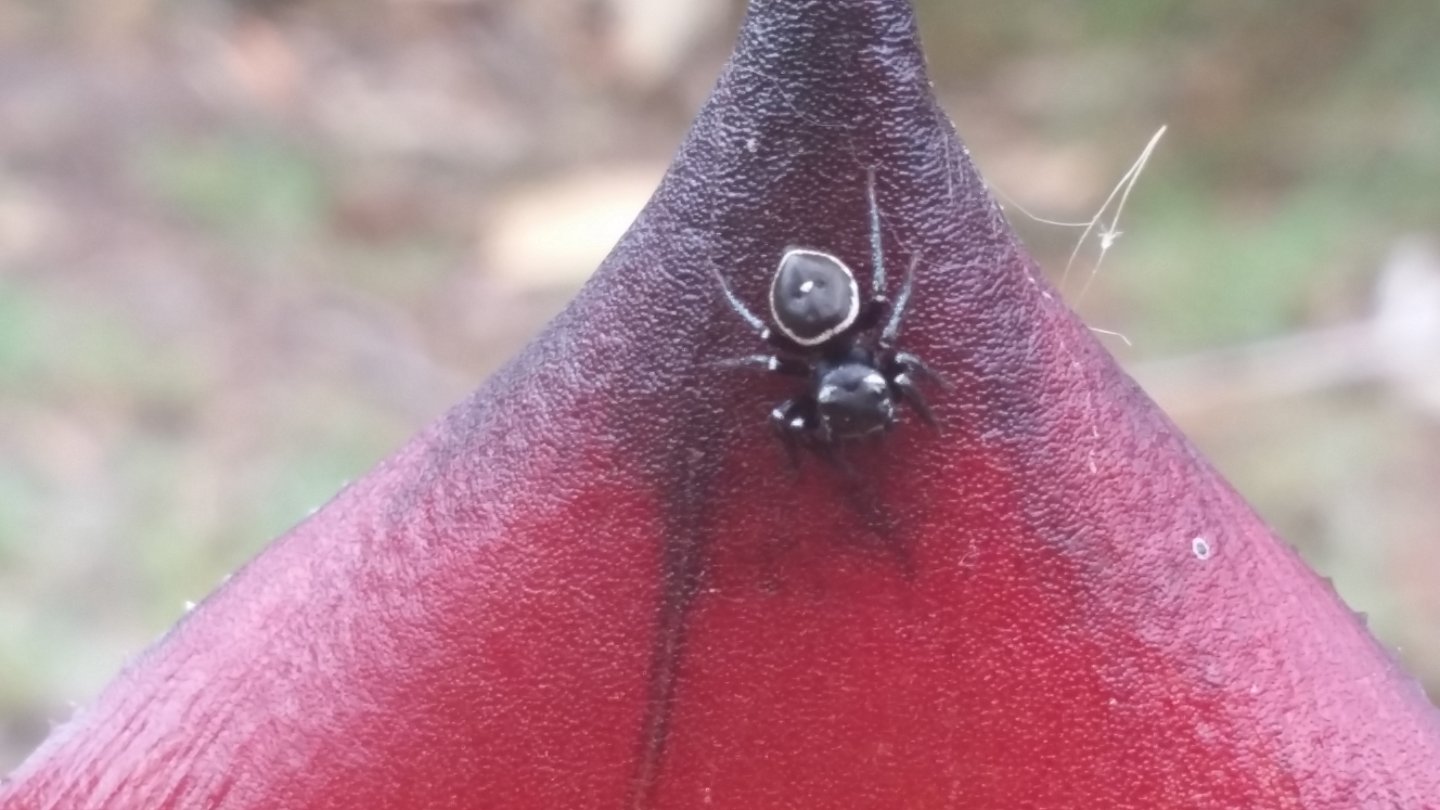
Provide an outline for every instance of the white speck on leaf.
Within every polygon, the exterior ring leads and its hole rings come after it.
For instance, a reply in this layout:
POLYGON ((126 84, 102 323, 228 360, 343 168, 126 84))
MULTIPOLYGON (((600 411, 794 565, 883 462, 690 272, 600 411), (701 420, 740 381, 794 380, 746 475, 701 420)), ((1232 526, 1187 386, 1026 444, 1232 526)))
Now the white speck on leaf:
POLYGON ((1204 561, 1210 559, 1213 553, 1212 545, 1202 536, 1197 536, 1192 541, 1192 552, 1197 559, 1204 561))

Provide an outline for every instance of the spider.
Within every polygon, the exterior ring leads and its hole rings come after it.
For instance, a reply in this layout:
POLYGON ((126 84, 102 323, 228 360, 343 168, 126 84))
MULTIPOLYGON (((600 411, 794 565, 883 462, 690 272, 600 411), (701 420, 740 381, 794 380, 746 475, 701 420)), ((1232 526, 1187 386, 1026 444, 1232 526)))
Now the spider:
POLYGON ((794 465, 803 447, 845 467, 837 452, 841 443, 887 433, 899 420, 899 403, 908 403, 928 425, 939 426, 917 384, 923 380, 946 383, 916 355, 897 349, 896 340, 911 292, 916 261, 912 260, 893 306, 886 295, 879 215, 872 174, 867 185, 872 266, 871 293, 864 301, 853 271, 838 257, 822 250, 794 247, 786 249, 770 283, 769 303, 773 329, 741 302, 717 271, 716 276, 730 306, 774 351, 723 361, 721 365, 751 367, 807 380, 804 392, 775 406, 768 419, 794 465))

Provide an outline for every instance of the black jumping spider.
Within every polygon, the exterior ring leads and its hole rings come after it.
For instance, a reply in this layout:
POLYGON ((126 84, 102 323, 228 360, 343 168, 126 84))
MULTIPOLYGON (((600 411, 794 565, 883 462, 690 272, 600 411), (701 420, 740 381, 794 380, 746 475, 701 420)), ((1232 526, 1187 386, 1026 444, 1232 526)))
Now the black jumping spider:
POLYGON ((898 349, 895 343, 912 288, 915 260, 911 262, 893 307, 886 295, 879 215, 872 176, 867 187, 872 257, 871 294, 863 301, 854 273, 841 259, 827 252, 804 248, 787 248, 772 279, 769 300, 772 329, 739 300, 716 272, 730 306, 775 350, 726 361, 725 365, 754 367, 807 380, 805 392, 776 406, 769 421, 794 462, 803 447, 834 461, 839 443, 883 433, 896 426, 899 402, 908 402, 929 425, 938 425, 917 384, 922 379, 944 382, 915 355, 898 349), (872 332, 884 322, 878 336, 872 332))

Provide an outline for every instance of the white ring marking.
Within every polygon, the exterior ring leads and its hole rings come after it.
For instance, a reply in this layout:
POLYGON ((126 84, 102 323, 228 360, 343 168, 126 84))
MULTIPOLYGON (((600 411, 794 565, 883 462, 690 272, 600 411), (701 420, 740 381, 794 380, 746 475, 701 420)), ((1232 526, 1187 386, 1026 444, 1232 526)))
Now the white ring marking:
MULTIPOLYGON (((770 296, 771 319, 780 332, 800 346, 818 346, 851 326, 858 317, 860 306, 860 298, 858 286, 851 268, 835 255, 818 250, 799 248, 793 248, 784 253, 772 280, 770 296), (837 264, 844 273, 849 288, 851 305, 847 314, 837 325, 816 336, 809 338, 802 338, 791 332, 780 318, 775 308, 777 290, 780 274, 779 270, 792 255, 807 255, 823 257, 837 264)), ((807 281, 801 284, 802 291, 807 292, 804 286, 813 282, 807 281)))

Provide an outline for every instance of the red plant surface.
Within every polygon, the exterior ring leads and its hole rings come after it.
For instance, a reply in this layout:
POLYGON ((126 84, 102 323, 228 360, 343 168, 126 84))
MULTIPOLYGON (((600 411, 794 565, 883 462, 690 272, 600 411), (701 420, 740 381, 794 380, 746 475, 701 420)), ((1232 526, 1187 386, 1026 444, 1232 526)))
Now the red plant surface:
POLYGON ((1278 541, 1099 347, 1024 254, 930 93, 910 11, 904 0, 755 0, 731 62, 651 204, 571 307, 512 364, 397 454, 269 548, 124 671, 97 701, 61 728, 0 789, 0 807, 11 808, 906 808, 1440 808, 1440 724, 1421 692, 1334 594, 1278 541), (918 260, 915 297, 902 339, 956 384, 933 400, 946 429, 937 435, 912 418, 881 443, 854 452, 855 480, 813 462, 794 475, 763 421, 787 383, 709 364, 756 350, 756 339, 724 303, 712 267, 755 305, 782 248, 796 242, 827 249, 868 270, 865 172, 874 169, 892 269, 918 260))

